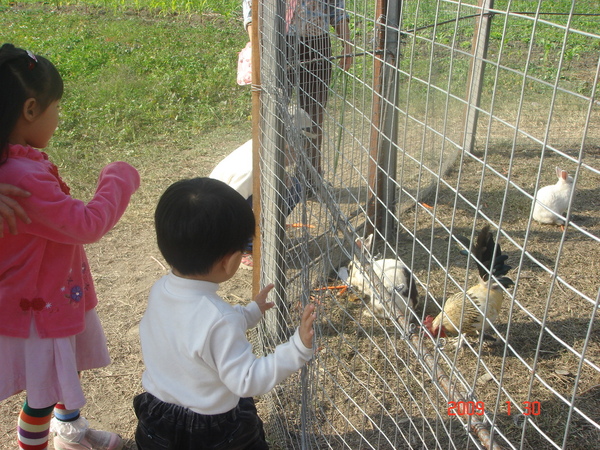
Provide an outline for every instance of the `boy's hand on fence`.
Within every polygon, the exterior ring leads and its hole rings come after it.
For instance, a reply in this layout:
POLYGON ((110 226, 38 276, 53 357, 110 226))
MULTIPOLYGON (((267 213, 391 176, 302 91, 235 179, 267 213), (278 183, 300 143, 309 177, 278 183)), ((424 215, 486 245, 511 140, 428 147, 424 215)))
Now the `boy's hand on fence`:
POLYGON ((275 306, 274 302, 267 302, 267 297, 269 292, 273 289, 274 285, 271 283, 262 289, 257 295, 254 300, 258 305, 262 314, 263 313, 275 306))
POLYGON ((312 348, 312 344, 314 333, 314 322, 317 316, 317 315, 314 303, 310 303, 305 306, 302 316, 299 331, 300 336, 303 343, 306 348, 312 348))

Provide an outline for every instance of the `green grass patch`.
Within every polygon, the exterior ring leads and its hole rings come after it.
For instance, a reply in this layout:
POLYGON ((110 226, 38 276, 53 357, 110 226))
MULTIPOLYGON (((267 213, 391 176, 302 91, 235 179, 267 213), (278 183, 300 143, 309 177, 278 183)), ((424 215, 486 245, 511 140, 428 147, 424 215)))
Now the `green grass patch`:
MULTIPOLYGON (((109 9, 115 11, 141 11, 146 10, 154 13, 165 14, 173 13, 182 14, 203 14, 212 13, 228 17, 241 14, 241 1, 237 0, 85 0, 81 1, 77 0, 50 0, 45 3, 55 8, 62 8, 75 6, 79 6, 109 9)), ((25 5, 39 4, 41 0, 20 0, 18 4, 25 5)))
POLYGON ((171 151, 195 147, 199 136, 216 128, 247 127, 250 136, 250 88, 236 85, 237 52, 245 45, 247 37, 239 18, 211 15, 157 14, 90 7, 55 8, 50 5, 32 4, 25 6, 3 7, 0 13, 0 26, 3 30, 3 40, 45 56, 55 63, 65 82, 65 92, 61 105, 61 122, 48 150, 59 164, 87 171, 114 159, 159 157, 165 146, 171 151))
MULTIPOLYGON (((46 4, 35 0, 0 5, 0 25, 3 31, 2 40, 46 56, 54 62, 65 79, 66 89, 62 104, 62 121, 49 149, 57 163, 87 170, 118 158, 159 159, 162 152, 194 148, 200 135, 217 129, 246 128, 250 137, 251 96, 249 87, 236 85, 237 54, 247 40, 241 17, 241 0, 53 0, 46 4)), ((512 72, 526 74, 551 83, 558 78, 562 86, 588 96, 592 85, 584 75, 595 69, 587 61, 595 61, 600 44, 596 38, 543 24, 543 20, 567 24, 568 15, 541 16, 537 24, 527 18, 510 16, 505 29, 503 15, 496 15, 492 22, 490 59, 502 49, 500 65, 511 69, 500 74, 496 90, 514 95, 520 92, 522 80, 512 72), (559 74, 559 60, 564 41, 564 56, 559 74)), ((406 38, 401 50, 400 67, 411 76, 447 88, 459 98, 463 95, 470 59, 461 53, 470 51, 474 22, 473 18, 461 22, 457 32, 453 22, 433 28, 434 23, 455 18, 460 6, 460 15, 474 12, 465 4, 477 1, 460 3, 404 2, 402 30, 420 27, 413 47, 412 36, 406 38)), ((362 3, 350 2, 352 35, 359 48, 369 48, 373 37, 374 0, 362 3)), ((569 27, 593 34, 600 28, 599 16, 578 15, 573 17, 569 27)), ((372 77, 372 58, 358 56, 350 73, 369 85, 372 77)), ((541 12, 569 14, 571 0, 543 2, 541 12)), ((349 95, 354 87, 336 70, 332 87, 343 95, 349 95)), ((517 0, 510 3, 510 11, 535 12, 539 2, 517 0)), ((575 14, 600 10, 600 0, 577 2, 575 14)), ((413 85, 411 103, 419 107, 419 89, 427 94, 427 86, 413 85)), ((485 93, 493 88, 494 72, 486 70, 485 93)), ((495 9, 507 9, 508 0, 496 0, 495 9)), ((333 54, 342 54, 340 43, 334 40, 333 54)))

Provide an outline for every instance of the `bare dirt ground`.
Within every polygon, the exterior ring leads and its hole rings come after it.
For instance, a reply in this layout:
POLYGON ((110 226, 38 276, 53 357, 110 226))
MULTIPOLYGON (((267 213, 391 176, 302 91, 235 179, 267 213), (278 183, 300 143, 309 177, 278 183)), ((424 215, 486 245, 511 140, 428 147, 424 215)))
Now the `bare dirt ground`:
MULTIPOLYGON (((100 300, 98 311, 105 329, 113 362, 110 366, 85 373, 82 381, 89 401, 83 411, 93 427, 118 432, 126 442, 125 449, 135 449, 134 436, 136 421, 132 407, 132 398, 141 391, 141 376, 144 369, 140 350, 137 327, 145 309, 147 294, 151 286, 167 269, 155 243, 153 220, 154 209, 159 197, 166 187, 178 179, 208 175, 216 163, 248 138, 251 130, 226 134, 226 141, 223 132, 198 137, 197 146, 188 150, 167 151, 159 164, 152 161, 138 167, 142 178, 142 185, 119 224, 98 243, 88 246, 88 254, 100 300)), ((564 250, 568 264, 561 265, 561 272, 568 281, 593 297, 598 288, 597 241, 577 237, 569 240, 564 250)), ((589 319, 578 317, 577 309, 582 307, 572 295, 559 296, 563 300, 553 305, 550 320, 567 342, 581 347, 589 319)), ((589 177, 581 182, 574 206, 576 222, 596 237, 600 229, 600 205, 598 201, 598 177, 589 177)), ((0 404, 0 449, 17 449, 15 438, 16 419, 25 395, 21 393, 0 404)), ((252 272, 240 270, 232 280, 223 284, 220 291, 223 297, 232 303, 247 302, 251 297, 252 272)), ((560 231, 536 224, 532 227, 535 233, 536 255, 551 267, 560 231)), ((598 381, 596 371, 584 372, 580 384, 579 406, 597 421, 598 381)), ((553 356, 541 360, 540 367, 549 378, 565 371, 572 375, 577 372, 577 361, 571 361, 570 353, 558 348, 546 348, 553 356)), ((532 327, 528 317, 513 317, 513 343, 528 355, 540 329, 532 327)), ((536 266, 524 264, 521 289, 528 291, 524 298, 536 299, 541 274, 536 266)), ((507 213, 506 226, 514 236, 521 236, 526 226, 519 202, 519 196, 515 196, 513 207, 507 213)), ((546 413, 548 421, 556 420, 556 429, 563 429, 559 417, 565 414, 560 405, 541 391, 535 398, 544 402, 545 411, 555 410, 556 414, 546 413)), ((449 218, 453 213, 452 193, 441 191, 436 199, 440 217, 449 218)), ((527 153, 518 158, 523 167, 517 166, 516 176, 520 184, 529 187, 526 180, 533 179, 527 153)), ((592 442, 598 435, 586 423, 575 423, 575 433, 582 435, 577 443, 592 442)), ((426 254, 423 261, 415 261, 414 273, 426 280, 426 254)), ((592 359, 597 361, 598 335, 596 329, 590 341, 592 359)), ((433 249, 441 259, 445 252, 446 239, 441 236, 433 241, 442 247, 433 249)), ((516 390, 523 379, 520 375, 506 380, 507 389, 516 390)), ((598 148, 591 148, 588 153, 589 163, 597 168, 598 148)), ((573 386, 560 378, 556 391, 568 393, 573 386)), ((490 164, 501 166, 505 159, 501 153, 491 156, 490 164)), ((475 195, 478 185, 465 185, 465 196, 475 195)), ((508 244, 504 249, 517 261, 519 254, 508 244)), ((442 292, 443 287, 431 281, 429 285, 433 292, 442 292)), ((488 202, 500 202, 491 191, 488 202)), ((496 366, 502 367, 504 359, 497 355, 496 366)), ((432 230, 425 217, 422 230, 432 230)), ((265 409, 265 404, 258 399, 259 413, 265 409)), ((463 363, 467 368, 473 362, 467 357, 463 363)), ((495 397, 495 390, 490 386, 490 398, 495 397)), ((532 310, 544 304, 541 299, 538 306, 530 305, 532 310)), ((423 241, 429 241, 429 236, 418 236, 423 241)), ((510 429, 510 420, 507 416, 505 426, 510 429)), ((273 441, 273 448, 284 448, 279 445, 273 441)), ((507 323, 505 309, 502 323, 507 323)), ((520 432, 515 428, 516 442, 520 432)), ((499 185, 497 192, 502 192, 504 187, 499 185)), ((537 316, 544 313, 535 309, 537 316)), ((269 414, 260 414, 266 419, 269 414)))
MULTIPOLYGON (((141 174, 142 186, 133 198, 128 209, 116 227, 99 242, 87 247, 87 252, 94 277, 99 300, 98 312, 107 336, 112 362, 108 367, 84 373, 82 381, 88 402, 82 412, 93 428, 109 430, 119 433, 126 442, 125 449, 136 449, 133 439, 136 423, 132 405, 133 396, 142 391, 141 380, 143 368, 137 328, 144 311, 148 292, 152 284, 168 271, 155 242, 153 219, 154 209, 159 197, 167 186, 179 179, 200 176, 207 176, 218 161, 245 141, 250 135, 250 126, 247 130, 227 134, 228 138, 224 141, 223 136, 199 136, 197 148, 165 154, 165 160, 159 164, 137 167, 141 174)), ((25 396, 22 392, 0 404, 0 449, 16 449, 16 420, 25 396)), ((221 294, 231 302, 247 302, 251 297, 251 271, 241 269, 233 279, 222 285, 221 294)), ((95 178, 98 174, 90 172, 90 177, 95 178)), ((67 180, 68 167, 63 171, 67 180)))

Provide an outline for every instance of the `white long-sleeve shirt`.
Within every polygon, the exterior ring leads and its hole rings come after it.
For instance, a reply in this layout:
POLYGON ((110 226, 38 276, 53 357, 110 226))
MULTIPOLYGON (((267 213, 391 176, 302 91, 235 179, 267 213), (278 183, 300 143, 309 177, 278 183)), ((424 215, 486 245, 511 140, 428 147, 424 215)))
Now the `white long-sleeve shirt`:
POLYGON ((312 356, 313 350, 304 346, 297 330, 289 341, 276 347, 275 352, 264 357, 256 357, 246 337, 246 330, 257 325, 263 315, 255 301, 246 306, 228 304, 217 295, 219 284, 182 278, 170 273, 157 281, 151 290, 147 309, 140 324, 140 336, 144 361, 146 368, 142 377, 143 388, 162 401, 186 407, 198 413, 208 415, 224 413, 234 408, 241 398, 265 394, 280 382, 303 366, 312 356))

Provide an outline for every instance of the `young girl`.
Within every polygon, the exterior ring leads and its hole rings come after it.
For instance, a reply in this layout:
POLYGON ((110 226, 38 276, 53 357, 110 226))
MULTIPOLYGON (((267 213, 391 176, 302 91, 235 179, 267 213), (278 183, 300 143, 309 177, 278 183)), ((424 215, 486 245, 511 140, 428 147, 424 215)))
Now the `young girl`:
POLYGON ((16 234, 4 233, 0 246, 0 402, 25 389, 27 397, 19 417, 17 430, 19 447, 23 449, 47 449, 50 425, 55 433, 54 448, 58 450, 85 449, 121 449, 123 440, 115 433, 92 430, 78 411, 86 402, 79 379, 79 371, 106 366, 110 363, 105 337, 95 310, 97 299, 83 245, 97 241, 115 225, 125 210, 131 196, 139 186, 139 175, 134 168, 123 162, 110 163, 101 171, 93 200, 86 204, 70 196, 68 187, 59 176, 57 168, 39 148, 45 148, 57 127, 59 102, 63 92, 63 82, 57 70, 47 59, 5 43, 0 49, 0 182, 18 187, 31 194, 18 200, 30 219, 30 223, 18 223, 16 234))

